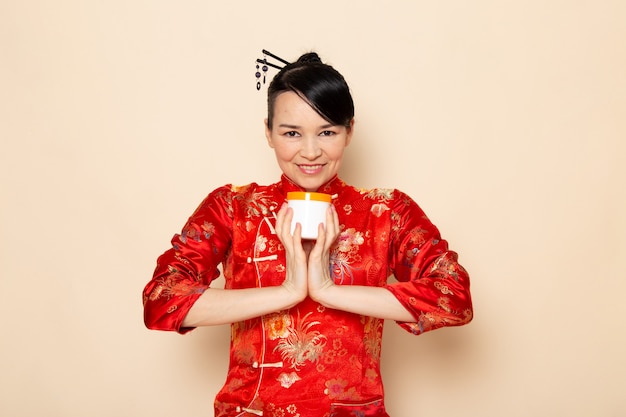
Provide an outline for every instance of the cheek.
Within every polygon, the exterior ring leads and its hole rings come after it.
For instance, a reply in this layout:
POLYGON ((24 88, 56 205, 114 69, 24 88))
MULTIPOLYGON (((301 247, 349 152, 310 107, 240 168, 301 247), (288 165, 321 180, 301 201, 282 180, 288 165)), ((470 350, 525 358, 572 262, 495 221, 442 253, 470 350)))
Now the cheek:
POLYGON ((343 157, 344 152, 345 148, 344 146, 334 146, 336 147, 329 148, 325 151, 329 159, 337 161, 340 161, 343 157))
POLYGON ((279 160, 286 160, 288 161, 292 159, 297 151, 297 150, 292 147, 283 145, 279 145, 274 147, 274 151, 276 156, 279 160))

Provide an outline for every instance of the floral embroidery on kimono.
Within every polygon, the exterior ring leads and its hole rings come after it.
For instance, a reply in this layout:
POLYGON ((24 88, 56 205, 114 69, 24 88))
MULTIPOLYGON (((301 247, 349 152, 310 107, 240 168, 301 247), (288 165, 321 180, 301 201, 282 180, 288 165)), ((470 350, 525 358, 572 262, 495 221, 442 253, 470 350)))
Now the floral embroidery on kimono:
MULTIPOLYGON (((215 416, 262 416, 299 417, 386 416, 380 367, 381 346, 384 320, 328 309, 308 298, 294 307, 231 325, 230 362, 226 382, 215 398, 215 416)), ((341 231, 330 252, 330 273, 336 285, 364 285, 381 287, 390 291, 413 316, 415 321, 397 324, 415 335, 442 327, 462 325, 469 322, 473 317, 468 275, 437 229, 413 200, 401 191, 390 189, 357 189, 335 177, 318 190, 336 196, 333 201, 338 214, 341 231)), ((221 265, 227 289, 280 285, 286 277, 285 251, 275 233, 275 213, 285 200, 287 192, 302 190, 284 175, 279 182, 266 186, 253 183, 243 186, 223 186, 210 193, 191 216, 178 235, 172 237, 172 246, 160 256, 152 279, 145 287, 143 296, 145 321, 148 328, 185 333, 193 329, 182 327, 183 319, 193 304, 220 274, 221 265)))

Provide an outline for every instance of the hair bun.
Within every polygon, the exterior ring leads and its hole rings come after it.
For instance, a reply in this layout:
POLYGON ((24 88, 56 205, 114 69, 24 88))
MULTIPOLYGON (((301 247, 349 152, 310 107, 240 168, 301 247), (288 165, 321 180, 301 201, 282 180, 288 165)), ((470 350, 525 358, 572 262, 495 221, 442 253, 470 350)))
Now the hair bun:
POLYGON ((309 52, 302 55, 297 61, 299 63, 307 64, 316 63, 322 63, 321 59, 320 58, 317 53, 313 52, 309 52))

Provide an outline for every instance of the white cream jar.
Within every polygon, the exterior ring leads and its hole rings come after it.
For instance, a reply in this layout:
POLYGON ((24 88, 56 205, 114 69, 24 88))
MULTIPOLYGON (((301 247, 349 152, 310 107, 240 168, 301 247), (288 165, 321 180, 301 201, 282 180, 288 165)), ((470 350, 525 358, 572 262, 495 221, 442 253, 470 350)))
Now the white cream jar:
POLYGON ((296 224, 299 223, 302 225, 302 239, 317 239, 318 233, 318 228, 320 223, 326 224, 326 214, 331 202, 331 195, 322 193, 312 192, 287 192, 287 198, 288 206, 292 208, 294 213, 291 225, 291 234, 294 233, 296 224))

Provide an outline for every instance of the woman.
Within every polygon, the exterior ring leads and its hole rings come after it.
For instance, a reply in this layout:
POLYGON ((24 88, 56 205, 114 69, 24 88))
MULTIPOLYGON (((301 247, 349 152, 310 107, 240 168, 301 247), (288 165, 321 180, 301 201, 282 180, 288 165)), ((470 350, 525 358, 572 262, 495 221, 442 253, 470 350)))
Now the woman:
POLYGON ((149 328, 184 333, 196 327, 231 323, 230 363, 226 383, 215 399, 215 416, 386 416, 379 363, 384 319, 394 320, 414 335, 445 326, 463 325, 473 319, 467 272, 457 263, 457 256, 415 202, 401 191, 384 189, 360 190, 345 183, 337 176, 345 150, 354 135, 354 107, 347 83, 335 69, 321 62, 316 54, 310 53, 281 69, 268 88, 268 117, 265 122, 268 144, 273 149, 283 174, 279 182, 264 187, 255 183, 240 187, 227 185, 211 192, 172 241, 172 247, 160 257, 153 277, 144 290, 145 323, 149 328), (291 235, 292 210, 285 203, 287 192, 306 190, 331 194, 334 198, 315 241, 302 239, 299 223, 291 235), (225 277, 225 289, 208 287, 217 276, 220 263, 225 277), (397 282, 388 283, 388 276, 394 275, 397 282))

